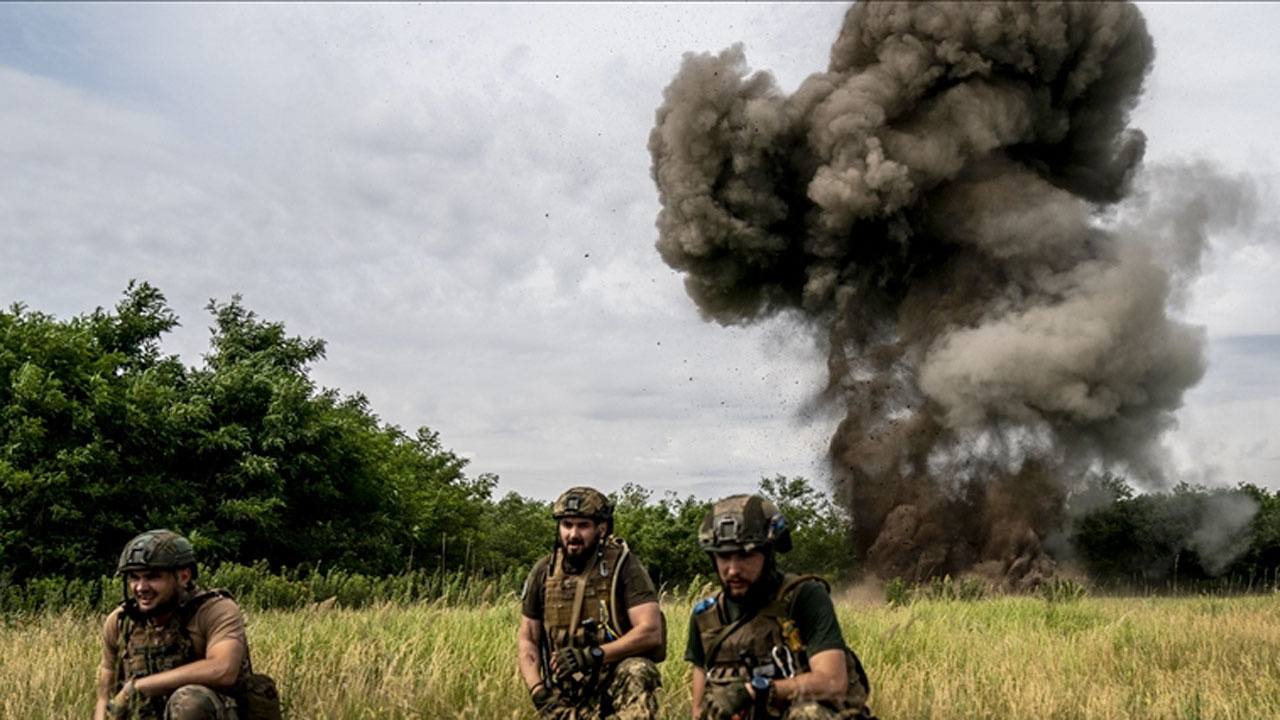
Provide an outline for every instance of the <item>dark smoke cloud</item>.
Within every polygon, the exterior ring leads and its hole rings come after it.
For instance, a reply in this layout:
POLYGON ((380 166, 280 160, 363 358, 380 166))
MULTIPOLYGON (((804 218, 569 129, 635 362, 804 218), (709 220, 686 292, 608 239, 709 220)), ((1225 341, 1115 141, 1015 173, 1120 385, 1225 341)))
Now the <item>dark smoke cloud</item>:
POLYGON ((792 95, 783 94, 767 72, 750 73, 740 44, 715 55, 690 53, 666 91, 649 142, 661 204, 657 250, 670 266, 686 273, 686 290, 705 316, 728 326, 786 312, 817 332, 828 348, 829 398, 848 409, 829 446, 834 478, 855 520, 856 545, 881 577, 915 577, 974 569, 1019 585, 1032 584, 1053 570, 1040 542, 1058 521, 1072 479, 1105 469, 1154 483, 1160 479, 1159 437, 1174 424, 1173 411, 1205 371, 1203 332, 1172 317, 1203 254, 1208 215, 1172 218, 1159 234, 1117 221, 1114 205, 1128 194, 1144 152, 1145 137, 1127 125, 1155 51, 1138 8, 1122 3, 893 3, 857 3, 846 15, 826 72, 812 74, 792 95))

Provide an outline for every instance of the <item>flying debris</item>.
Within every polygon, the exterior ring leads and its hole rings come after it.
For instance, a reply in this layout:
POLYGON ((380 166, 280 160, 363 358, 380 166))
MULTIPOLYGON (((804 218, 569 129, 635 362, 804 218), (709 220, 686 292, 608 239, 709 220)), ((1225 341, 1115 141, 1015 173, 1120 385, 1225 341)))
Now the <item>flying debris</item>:
POLYGON ((1041 542, 1060 521, 1066 495, 1086 474, 1111 470, 1150 481, 1160 477, 1159 438, 1205 368, 1203 331, 1177 320, 1170 311, 1181 274, 1195 271, 1202 247, 1166 254, 1158 243, 1133 240, 1100 220, 1129 190, 1144 153, 1145 136, 1127 125, 1153 58, 1153 43, 1138 8, 1128 3, 869 3, 857 3, 846 14, 826 71, 813 74, 788 96, 767 72, 750 72, 740 44, 716 54, 688 54, 666 91, 648 142, 660 199, 658 251, 667 264, 684 273, 687 291, 705 317, 730 326, 785 312, 818 333, 828 353, 828 398, 846 409, 828 450, 839 497, 854 517, 856 551, 884 579, 976 571, 1018 588, 1034 585, 1054 570, 1041 542))

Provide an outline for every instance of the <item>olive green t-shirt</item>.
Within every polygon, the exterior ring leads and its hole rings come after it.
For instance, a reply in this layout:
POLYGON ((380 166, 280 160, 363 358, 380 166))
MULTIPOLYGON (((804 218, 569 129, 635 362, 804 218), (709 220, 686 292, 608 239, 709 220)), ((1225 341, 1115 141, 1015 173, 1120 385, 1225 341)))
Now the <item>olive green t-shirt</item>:
MULTIPOLYGON (((649 602, 658 602, 658 596, 654 585, 647 571, 635 555, 629 554, 624 560, 620 569, 619 586, 618 594, 622 599, 623 607, 630 609, 649 602)), ((532 619, 542 620, 545 603, 546 578, 550 571, 551 553, 537 562, 528 576, 522 595, 522 614, 532 619)), ((566 566, 566 572, 573 574, 570 567, 566 566)))
MULTIPOLYGON (((846 648, 832 602, 825 587, 817 580, 806 580, 796 589, 789 612, 801 636, 807 655, 811 657, 825 650, 846 648)), ((684 659, 697 667, 705 668, 705 653, 698 628, 695 614, 690 614, 689 635, 684 659)), ((726 615, 732 623, 742 616, 745 610, 740 604, 723 597, 718 601, 725 603, 726 615)), ((715 606, 707 605, 703 612, 716 612, 715 606)), ((705 599, 699 606, 703 606, 705 599)))

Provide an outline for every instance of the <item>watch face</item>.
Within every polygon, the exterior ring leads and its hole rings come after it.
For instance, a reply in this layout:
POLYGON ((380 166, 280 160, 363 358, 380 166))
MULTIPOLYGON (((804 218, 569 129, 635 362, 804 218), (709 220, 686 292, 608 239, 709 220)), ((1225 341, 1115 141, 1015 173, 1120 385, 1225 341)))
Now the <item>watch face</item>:
POLYGON ((592 656, 598 660, 602 659, 604 654, 603 650, 599 646, 591 648, 591 652, 592 656))

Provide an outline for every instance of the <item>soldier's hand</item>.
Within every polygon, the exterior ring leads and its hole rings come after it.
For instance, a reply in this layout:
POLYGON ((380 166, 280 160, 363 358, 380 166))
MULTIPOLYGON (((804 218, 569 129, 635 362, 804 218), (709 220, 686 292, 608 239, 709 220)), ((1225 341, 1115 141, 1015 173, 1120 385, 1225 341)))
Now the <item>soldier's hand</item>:
POLYGON ((590 652, 591 648, 581 648, 565 647, 556 651, 551 660, 551 664, 554 675, 557 680, 574 673, 587 671, 596 665, 596 657, 590 652))
POLYGON ((707 701, 705 717, 709 720, 728 720, 751 705, 752 699, 745 682, 733 682, 725 685, 719 685, 711 689, 707 697, 707 701))
POLYGON ((531 692, 531 699, 540 716, 549 717, 554 710, 560 699, 559 693, 555 690, 547 687, 544 683, 538 683, 531 692))
POLYGON ((130 708, 131 702, 136 694, 136 691, 132 680, 127 680, 116 695, 106 704, 106 710, 109 718, 113 720, 124 720, 128 715, 130 708))

